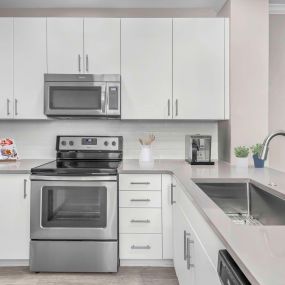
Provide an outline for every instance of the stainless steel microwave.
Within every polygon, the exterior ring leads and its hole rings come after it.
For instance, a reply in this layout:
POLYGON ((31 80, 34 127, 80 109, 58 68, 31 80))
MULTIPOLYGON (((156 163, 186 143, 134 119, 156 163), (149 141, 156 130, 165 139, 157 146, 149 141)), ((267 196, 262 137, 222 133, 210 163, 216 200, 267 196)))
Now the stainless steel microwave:
POLYGON ((94 75, 88 74, 84 75, 76 74, 44 74, 44 98, 44 111, 47 116, 62 117, 87 117, 110 118, 121 118, 120 89, 120 75, 116 74, 110 74, 94 75))

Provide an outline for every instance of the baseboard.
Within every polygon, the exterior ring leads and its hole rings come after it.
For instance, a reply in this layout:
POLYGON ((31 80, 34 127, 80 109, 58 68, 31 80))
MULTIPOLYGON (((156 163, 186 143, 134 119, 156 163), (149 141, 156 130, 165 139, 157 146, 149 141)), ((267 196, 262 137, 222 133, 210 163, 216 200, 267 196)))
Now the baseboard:
MULTIPOLYGON (((139 266, 158 267, 173 267, 173 260, 170 259, 166 260, 126 260, 122 259, 124 260, 120 260, 120 266, 139 266)), ((29 266, 29 260, 25 260, 0 260, 0 267, 10 267, 25 266, 29 266)))
POLYGON ((18 260, 12 259, 0 259, 0 267, 10 267, 25 266, 29 266, 29 260, 27 259, 22 259, 18 260))
POLYGON ((120 262, 120 266, 140 266, 157 267, 173 267, 173 260, 169 259, 170 260, 131 260, 121 259, 120 262))

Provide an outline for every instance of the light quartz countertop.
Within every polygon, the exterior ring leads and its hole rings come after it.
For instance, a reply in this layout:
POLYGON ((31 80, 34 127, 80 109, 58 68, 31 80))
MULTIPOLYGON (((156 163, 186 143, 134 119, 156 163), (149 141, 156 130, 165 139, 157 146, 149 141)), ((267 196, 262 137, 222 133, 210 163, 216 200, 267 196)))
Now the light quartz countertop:
POLYGON ((158 173, 173 174, 182 185, 189 198, 193 202, 228 250, 252 284, 265 285, 285 285, 285 226, 254 226, 234 224, 225 214, 192 180, 210 180, 212 179, 225 181, 228 179, 240 181, 252 181, 260 185, 262 189, 285 199, 285 173, 268 168, 258 169, 251 167, 247 169, 241 169, 226 163, 220 162, 213 166, 192 166, 182 160, 156 160, 153 166, 147 165, 140 165, 138 160, 124 160, 119 169, 119 173, 158 173), (273 184, 277 186, 270 186, 273 184))
POLYGON ((1 161, 0 164, 0 174, 29 174, 31 173, 30 169, 35 167, 41 165, 50 161, 52 161, 52 159, 19 159, 21 160, 13 161, 1 161))

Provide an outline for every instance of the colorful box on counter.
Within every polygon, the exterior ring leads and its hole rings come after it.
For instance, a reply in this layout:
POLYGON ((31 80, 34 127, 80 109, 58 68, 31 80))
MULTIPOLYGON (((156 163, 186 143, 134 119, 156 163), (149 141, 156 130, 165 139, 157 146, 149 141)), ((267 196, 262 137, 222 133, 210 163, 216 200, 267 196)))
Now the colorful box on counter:
POLYGON ((13 160, 15 160, 19 159, 15 143, 13 139, 11 138, 0 138, 0 161, 13 160))

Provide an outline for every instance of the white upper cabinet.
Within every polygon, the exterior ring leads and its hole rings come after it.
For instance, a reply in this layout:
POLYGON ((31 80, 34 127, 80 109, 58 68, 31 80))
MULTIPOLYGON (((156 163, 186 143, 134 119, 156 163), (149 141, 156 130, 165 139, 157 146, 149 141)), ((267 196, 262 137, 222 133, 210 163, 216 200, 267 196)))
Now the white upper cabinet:
POLYGON ((222 18, 193 18, 183 19, 173 19, 173 119, 198 119, 217 120, 226 118, 225 112, 228 107, 224 105, 226 101, 228 105, 228 89, 225 81, 228 77, 226 73, 228 72, 228 54, 226 50, 228 47, 227 27, 228 23, 226 19, 222 18))
POLYGON ((94 74, 120 74, 120 19, 104 18, 85 18, 84 21, 84 72, 94 74))
POLYGON ((0 18, 0 39, 1 37, 0 46, 0 104, 0 118, 13 118, 13 18, 0 18))
POLYGON ((172 118, 172 19, 153 19, 149 18, 139 19, 140 18, 132 19, 121 19, 121 66, 122 84, 121 88, 122 100, 122 119, 167 119, 172 118))
POLYGON ((44 100, 44 75, 47 71, 46 52, 46 18, 15 18, 14 21, 14 119, 45 119, 46 117, 43 110, 44 100))
POLYGON ((83 61, 83 18, 47 18, 47 47, 48 69, 48 73, 63 73, 76 74, 84 72, 83 61))

